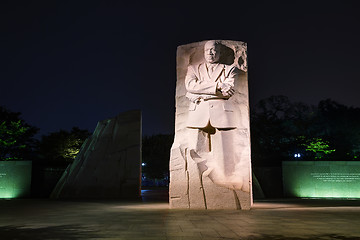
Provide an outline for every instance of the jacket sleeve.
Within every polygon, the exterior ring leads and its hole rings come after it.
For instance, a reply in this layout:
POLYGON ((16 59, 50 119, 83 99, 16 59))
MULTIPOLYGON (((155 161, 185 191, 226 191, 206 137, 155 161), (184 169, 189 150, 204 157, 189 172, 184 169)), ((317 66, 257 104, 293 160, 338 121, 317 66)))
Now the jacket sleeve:
POLYGON ((234 84, 236 76, 239 74, 239 70, 234 66, 231 66, 231 67, 225 70, 225 78, 223 82, 233 87, 234 87, 234 84))
POLYGON ((185 79, 185 85, 186 89, 189 93, 196 94, 207 94, 216 95, 217 86, 217 82, 204 81, 198 78, 200 78, 199 74, 198 73, 197 75, 193 66, 189 66, 188 69, 185 79))

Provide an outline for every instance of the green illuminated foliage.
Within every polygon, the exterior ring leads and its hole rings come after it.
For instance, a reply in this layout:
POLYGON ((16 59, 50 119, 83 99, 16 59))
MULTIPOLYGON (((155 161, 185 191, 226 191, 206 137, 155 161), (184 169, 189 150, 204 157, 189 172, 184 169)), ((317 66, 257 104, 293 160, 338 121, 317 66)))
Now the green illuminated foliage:
POLYGON ((312 125, 311 120, 315 114, 315 110, 313 106, 308 106, 302 103, 297 102, 293 103, 286 96, 273 96, 271 97, 260 101, 251 112, 251 132, 252 160, 255 165, 277 165, 281 164, 281 161, 288 160, 290 156, 294 156, 294 153, 299 153, 298 148, 299 142, 296 137, 304 134, 308 135, 312 125))
POLYGON ((358 161, 360 157, 360 108, 348 107, 331 100, 331 99, 320 101, 317 106, 312 106, 297 102, 291 102, 287 96, 273 96, 262 100, 256 106, 251 109, 251 133, 252 161, 254 165, 270 165, 279 166, 283 160, 293 159, 295 153, 300 153, 302 157, 298 160, 312 160, 316 159, 336 161, 349 161, 354 160, 358 161))
MULTIPOLYGON (((11 121, 11 122, 7 124, 6 120, 1 123, 0 124, 0 136, 1 136, 0 140, 0 144, 2 144, 5 146, 12 146, 16 144, 17 140, 18 137, 25 133, 28 129, 28 127, 26 127, 22 126, 22 124, 21 120, 17 120, 19 121, 11 121)), ((23 147, 25 146, 24 144, 23 147)))
POLYGON ((8 110, 0 106, 0 160, 19 160, 24 159, 28 160, 30 154, 35 145, 36 141, 32 137, 39 130, 27 124, 19 118, 20 113, 15 113, 8 110))
POLYGON ((316 153, 315 159, 319 159, 323 158, 324 155, 331 154, 331 153, 337 151, 334 149, 330 149, 330 147, 327 142, 320 138, 312 138, 305 144, 301 144, 306 147, 305 151, 310 151, 316 153))

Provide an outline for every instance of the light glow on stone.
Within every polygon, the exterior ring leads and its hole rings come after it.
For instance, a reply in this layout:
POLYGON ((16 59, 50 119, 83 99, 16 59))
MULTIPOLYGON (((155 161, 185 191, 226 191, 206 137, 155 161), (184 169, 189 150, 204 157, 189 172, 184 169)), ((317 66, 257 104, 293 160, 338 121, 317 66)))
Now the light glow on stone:
POLYGON ((31 182, 31 175, 32 163, 29 161, 4 161, 0 163, 0 198, 5 199, 15 198, 27 196, 30 194, 31 182))
POLYGON ((348 161, 285 161, 283 164, 283 177, 284 193, 286 197, 317 198, 360 198, 360 162, 348 161))

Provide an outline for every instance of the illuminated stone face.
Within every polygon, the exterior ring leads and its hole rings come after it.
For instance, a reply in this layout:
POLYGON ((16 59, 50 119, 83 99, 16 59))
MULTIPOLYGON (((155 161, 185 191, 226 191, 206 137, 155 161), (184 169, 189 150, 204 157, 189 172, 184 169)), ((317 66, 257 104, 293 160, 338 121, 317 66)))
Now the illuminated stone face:
POLYGON ((220 40, 194 43, 178 47, 177 58, 178 76, 176 94, 176 107, 175 140, 171 151, 170 168, 170 207, 175 208, 220 209, 249 209, 252 203, 251 182, 250 143, 248 90, 246 58, 246 44, 242 42, 220 40))
POLYGON ((319 198, 360 198, 360 162, 350 161, 285 161, 283 164, 283 180, 285 196, 290 197, 319 198))
POLYGON ((220 49, 219 44, 215 41, 209 41, 205 44, 204 49, 204 57, 206 61, 206 62, 211 63, 216 63, 219 61, 220 55, 220 49))

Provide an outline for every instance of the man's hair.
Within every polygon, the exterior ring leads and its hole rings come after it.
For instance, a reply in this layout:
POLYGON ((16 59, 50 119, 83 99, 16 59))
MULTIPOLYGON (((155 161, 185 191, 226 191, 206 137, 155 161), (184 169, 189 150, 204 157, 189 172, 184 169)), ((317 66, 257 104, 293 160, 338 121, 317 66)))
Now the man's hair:
POLYGON ((214 40, 215 47, 216 46, 221 46, 221 42, 218 40, 214 40))
POLYGON ((205 45, 210 42, 213 42, 215 46, 219 46, 220 47, 221 46, 221 42, 218 40, 210 40, 206 42, 205 45))

